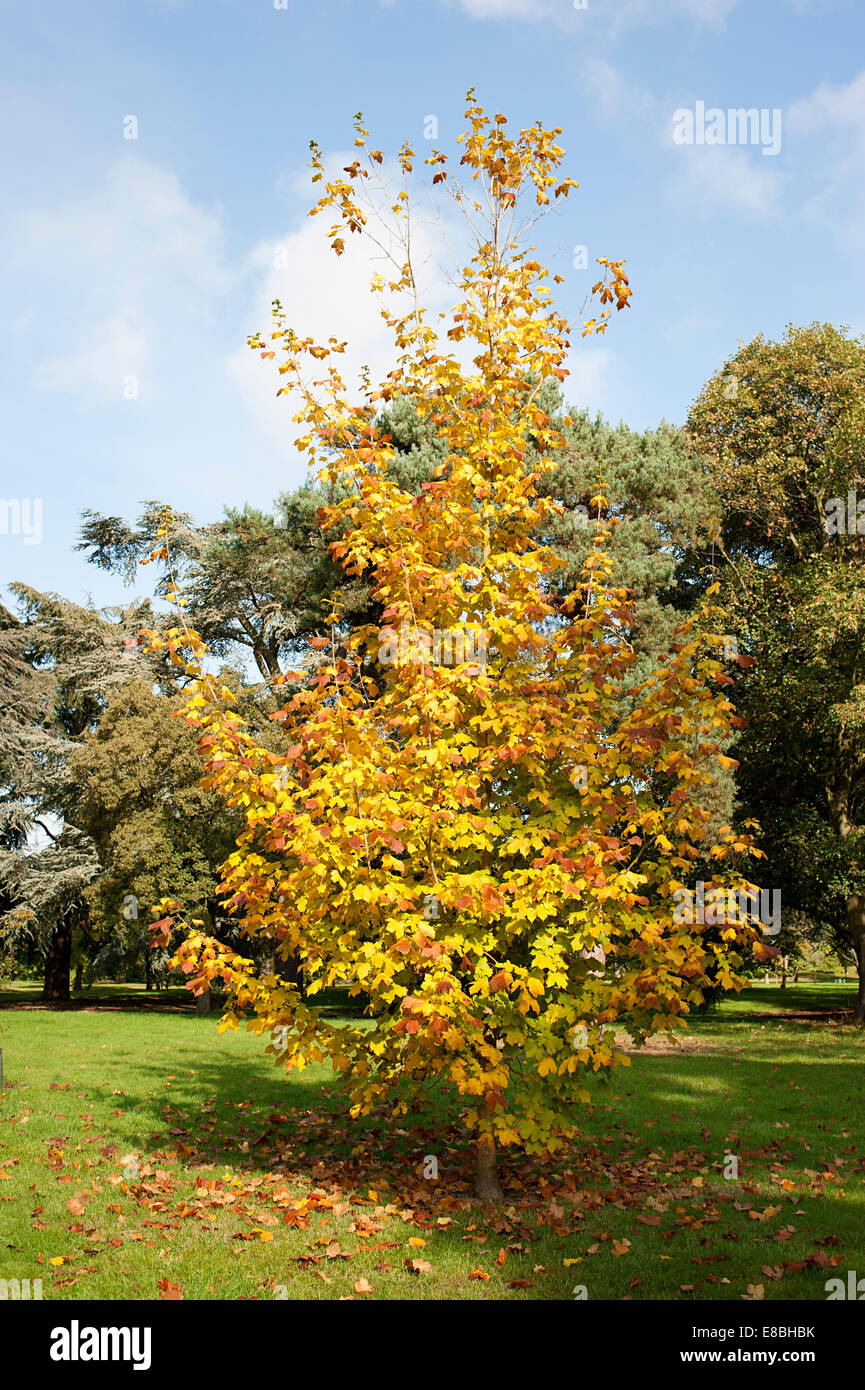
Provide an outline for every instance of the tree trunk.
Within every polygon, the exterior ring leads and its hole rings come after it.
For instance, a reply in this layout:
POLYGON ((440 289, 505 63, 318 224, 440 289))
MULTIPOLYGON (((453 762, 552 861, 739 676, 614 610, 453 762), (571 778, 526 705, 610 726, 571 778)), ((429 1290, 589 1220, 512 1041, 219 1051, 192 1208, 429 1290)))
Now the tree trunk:
POLYGON ((73 985, 73 992, 80 992, 83 986, 83 961, 79 958, 76 964, 75 975, 73 985))
POLYGON ((46 957, 44 983, 41 1000, 51 1002, 65 1002, 70 1000, 70 980, 72 937, 71 921, 65 916, 59 919, 53 931, 46 957))
POLYGON ((498 1181, 495 1142, 490 1134, 480 1135, 477 1146, 475 1195, 483 1201, 500 1203, 503 1199, 503 1192, 498 1181))
MULTIPOLYGON (((860 1025, 865 1024, 865 896, 852 892, 847 898, 846 909, 848 929, 855 954, 859 979, 857 1004, 853 1018, 854 1023, 860 1025)), ((849 814, 850 788, 850 777, 842 773, 836 781, 831 782, 827 788, 827 796, 834 827, 843 845, 847 843, 853 827, 849 814)), ((849 757, 841 762, 845 773, 850 760, 849 757)), ((841 752, 850 752, 842 746, 841 752)))
POLYGON ((852 1022, 865 1025, 865 899, 862 895, 854 894, 847 898, 847 921, 855 952, 858 974, 858 992, 857 1003, 852 1022))
POLYGON ((297 989, 301 999, 304 999, 304 982, 301 967, 301 956, 296 952, 289 955, 288 959, 284 959, 277 953, 275 957, 275 965, 276 973, 287 983, 294 985, 297 989))
POLYGON ((209 989, 201 994, 196 996, 196 1013, 199 1015, 206 1015, 210 1013, 211 1009, 211 993, 209 989))

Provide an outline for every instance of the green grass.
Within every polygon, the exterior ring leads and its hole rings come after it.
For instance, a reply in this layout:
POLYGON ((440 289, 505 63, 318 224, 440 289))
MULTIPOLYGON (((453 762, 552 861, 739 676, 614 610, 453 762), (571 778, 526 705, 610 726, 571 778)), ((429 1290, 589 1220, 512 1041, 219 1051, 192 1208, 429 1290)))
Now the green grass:
POLYGON ((38 990, 0 995, 0 1033, 6 1089, 0 1092, 0 1278, 42 1278, 45 1298, 151 1299, 162 1279, 181 1286, 186 1299, 273 1298, 279 1285, 289 1298, 334 1299, 353 1295, 355 1282, 366 1278, 376 1299, 571 1299, 575 1285, 586 1285, 589 1298, 732 1299, 761 1284, 766 1298, 825 1299, 825 1280, 853 1268, 865 1276, 863 1062, 865 1035, 832 1011, 851 1006, 853 987, 827 983, 775 989, 758 985, 693 1024, 684 1050, 645 1050, 577 1112, 581 1138, 555 1158, 508 1163, 505 1207, 498 1211, 470 1202, 470 1160, 455 1116, 442 1100, 425 1096, 423 1112, 399 1123, 382 1114, 357 1123, 346 1119, 330 1073, 317 1068, 287 1078, 264 1054, 262 1042, 245 1033, 217 1035, 215 1017, 197 1018, 179 994, 156 996, 178 1012, 144 1012, 124 1002, 131 987, 94 987, 107 1006, 51 1010, 29 1007, 38 990), (439 1181, 423 1180, 423 1160, 430 1153, 439 1159, 439 1181), (739 1156, 739 1181, 722 1176, 727 1152, 739 1156), (137 1182, 121 1162, 134 1153, 140 1162, 137 1182), (426 1260, 433 1269, 413 1275, 404 1261, 426 1260))

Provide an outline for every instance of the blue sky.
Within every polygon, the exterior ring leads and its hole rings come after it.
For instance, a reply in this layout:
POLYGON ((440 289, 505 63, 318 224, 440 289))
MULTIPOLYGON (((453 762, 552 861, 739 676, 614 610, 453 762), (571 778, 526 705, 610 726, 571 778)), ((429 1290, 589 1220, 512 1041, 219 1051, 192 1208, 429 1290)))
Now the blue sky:
MULTIPOLYGON (((307 475, 271 373, 245 345, 247 333, 266 326, 274 293, 303 332, 347 335, 361 360, 388 369, 374 303, 364 290, 372 267, 356 254, 337 260, 322 248, 322 225, 306 218, 308 144, 314 137, 331 159, 351 146, 351 115, 362 109, 375 144, 391 153, 408 137, 423 157, 425 120, 435 115, 440 147, 454 153, 469 85, 489 112, 503 111, 514 124, 558 125, 579 190, 538 235, 541 256, 566 278, 557 302, 576 317, 593 272, 574 268, 574 247, 628 261, 634 300, 603 339, 576 341, 565 395, 573 403, 640 428, 684 419, 691 400, 742 339, 781 336, 786 324, 828 320, 864 333, 862 248, 865 243, 865 9, 859 0, 586 0, 378 0, 173 0, 0 0, 5 75, 0 124, 2 334, 3 499, 42 500, 42 540, 0 533, 0 585, 16 580, 102 604, 129 597, 117 580, 101 575, 73 552, 82 508, 134 516, 142 499, 159 498, 206 521, 245 501, 264 507, 307 475), (705 108, 781 111, 781 150, 768 156, 759 144, 676 144, 674 113, 705 108)), ((448 302, 431 248, 428 281, 439 303, 448 302)))

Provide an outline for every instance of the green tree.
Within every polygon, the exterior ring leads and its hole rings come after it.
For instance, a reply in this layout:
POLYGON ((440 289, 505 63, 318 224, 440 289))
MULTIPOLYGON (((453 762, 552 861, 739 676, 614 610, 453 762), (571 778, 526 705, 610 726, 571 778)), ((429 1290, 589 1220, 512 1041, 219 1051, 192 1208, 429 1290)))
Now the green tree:
POLYGON ((73 751, 70 770, 79 789, 77 823, 97 848, 101 872, 92 880, 87 895, 95 937, 103 943, 95 964, 124 957, 127 965, 140 966, 150 988, 152 958, 147 930, 149 908, 170 892, 181 894, 193 912, 218 934, 217 891, 220 864, 232 848, 237 820, 200 786, 201 770, 194 735, 179 715, 184 696, 158 693, 147 681, 134 680, 112 695, 97 725, 73 751))
MULTIPOLYGON (((829 324, 788 329, 782 342, 756 340, 740 348, 708 383, 691 411, 687 428, 695 446, 704 454, 718 495, 722 523, 713 544, 739 649, 755 662, 737 682, 736 704, 746 721, 735 750, 741 764, 736 783, 742 809, 759 817, 768 870, 785 904, 823 928, 829 923, 841 948, 854 955, 860 972, 855 1022, 865 1023, 865 544, 865 466, 865 343, 829 324)), ((697 560, 712 558, 708 548, 697 560)))
POLYGON ((79 741, 95 726, 108 698, 135 676, 154 675, 158 664, 139 649, 136 633, 153 618, 148 603, 102 612, 18 584, 10 586, 18 601, 18 613, 0 608, 0 887, 7 906, 1 921, 6 942, 25 942, 45 958, 44 999, 68 999, 70 964, 76 939, 87 930, 89 913, 88 888, 100 869, 96 845, 78 821, 78 788, 71 761, 79 741))
POLYGON ((252 659, 262 680, 271 681, 283 671, 286 660, 310 633, 325 627, 332 592, 345 580, 327 552, 329 539, 317 525, 317 512, 328 500, 322 491, 305 486, 280 498, 275 517, 250 507, 228 510, 218 523, 197 524, 188 514, 175 514, 159 501, 148 502, 134 527, 122 519, 85 510, 79 546, 92 564, 133 581, 139 564, 153 556, 161 571, 154 591, 158 598, 169 597, 176 583, 191 625, 204 636, 213 655, 232 660, 240 653, 252 659))

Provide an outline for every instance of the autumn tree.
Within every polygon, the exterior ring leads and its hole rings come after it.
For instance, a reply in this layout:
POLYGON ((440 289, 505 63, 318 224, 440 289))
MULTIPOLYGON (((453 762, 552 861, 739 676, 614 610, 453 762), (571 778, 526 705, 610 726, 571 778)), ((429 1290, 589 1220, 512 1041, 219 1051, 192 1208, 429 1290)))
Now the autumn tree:
MULTIPOLYGON (((290 1068, 330 1058, 358 1115, 389 1096, 396 1114, 405 1114, 425 1082, 438 1078, 456 1093, 476 1143, 478 1196, 498 1198, 497 1147, 551 1150, 571 1136, 588 1077, 626 1062, 616 1029, 637 1040, 684 1023, 711 977, 732 988, 755 931, 746 921, 728 924, 707 943, 702 922, 684 923, 672 903, 705 845, 707 815, 698 802, 733 720, 717 636, 689 617, 666 661, 641 679, 634 671, 633 600, 613 576, 602 478, 593 491, 593 539, 579 577, 564 596, 555 587, 562 560, 533 534, 558 505, 540 489, 565 445, 561 430, 539 402, 544 386, 564 379, 571 335, 529 241, 535 219, 577 187, 560 172, 559 132, 537 125, 510 136, 504 116, 488 117, 470 93, 461 164, 465 185, 438 150, 427 158, 435 185, 463 213, 475 244, 446 323, 433 323, 419 301, 411 252, 413 152, 407 144, 398 153, 403 186, 391 192, 359 116, 355 126, 356 158, 325 189, 313 213, 335 212, 328 236, 338 256, 348 235, 370 235, 393 268, 372 281, 395 344, 394 367, 379 387, 346 385, 337 369, 343 343, 298 337, 277 305, 272 331, 251 345, 277 363, 302 431, 298 446, 345 495, 321 520, 342 530, 331 551, 349 576, 364 576, 382 609, 381 624, 348 627, 336 605, 327 636, 313 639, 319 665, 285 672, 286 702, 275 716, 290 740, 283 756, 265 749, 202 669, 203 643, 184 621, 153 640, 186 670, 200 673, 187 715, 200 729, 207 785, 243 814, 244 826, 222 872, 225 899, 251 940, 275 932, 281 952, 302 951, 309 985, 307 998, 191 926, 177 955, 196 993, 221 978, 229 1000, 221 1028, 247 1023, 290 1068), (417 493, 390 474, 394 445, 378 414, 399 396, 407 398, 440 440, 442 461, 417 493), (320 991, 345 976, 368 1002, 370 1028, 337 1027, 315 1004, 320 991)), ((631 296, 622 261, 601 260, 599 317, 584 322, 583 335, 601 331, 631 296)), ((740 887, 751 844, 726 830, 713 847, 719 885, 740 887)), ((156 943, 179 925, 172 909, 155 927, 156 943)), ((320 153, 313 145, 313 180, 325 182, 320 153)))
MULTIPOLYGON (((555 423, 564 439, 549 468, 537 480, 538 493, 559 505, 544 510, 532 538, 553 550, 565 564, 551 573, 547 582, 555 594, 563 599, 580 581, 585 560, 593 545, 597 507, 590 506, 601 472, 605 479, 606 521, 614 522, 608 546, 619 583, 631 591, 635 607, 631 640, 637 654, 637 669, 647 674, 669 650, 674 629, 683 612, 693 607, 705 588, 694 565, 694 554, 703 557, 719 506, 701 454, 682 430, 664 421, 656 428, 639 431, 563 407, 563 388, 554 377, 538 388, 534 400, 555 423)), ((446 457, 446 444, 428 418, 419 414, 408 399, 402 396, 377 417, 382 432, 390 435, 395 455, 388 463, 388 473, 405 491, 420 492, 446 457)), ((535 444, 529 432, 526 463, 531 466, 535 444)))

